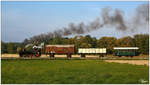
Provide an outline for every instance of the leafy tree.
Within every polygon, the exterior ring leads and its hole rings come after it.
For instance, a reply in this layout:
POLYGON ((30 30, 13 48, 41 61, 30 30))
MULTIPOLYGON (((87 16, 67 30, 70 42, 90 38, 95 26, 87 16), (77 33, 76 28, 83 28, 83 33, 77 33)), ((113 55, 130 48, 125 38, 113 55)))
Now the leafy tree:
POLYGON ((85 48, 91 48, 92 46, 92 41, 93 41, 90 35, 86 35, 85 37, 81 36, 79 40, 80 42, 80 47, 85 48))
POLYGON ((54 39, 53 37, 52 44, 62 44, 62 38, 60 37, 55 37, 54 39))
POLYGON ((117 46, 116 45, 116 43, 117 39, 114 37, 101 37, 97 42, 97 47, 102 48, 107 48, 107 53, 109 53, 109 54, 113 52, 113 47, 117 46))
POLYGON ((18 54, 21 50, 21 47, 17 47, 17 52, 18 54))
POLYGON ((74 40, 75 45, 74 43, 75 47, 75 53, 79 52, 78 51, 79 46, 80 47, 81 42, 80 41, 80 37, 78 36, 76 36, 73 38, 74 40))
POLYGON ((93 45, 86 43, 81 43, 80 47, 83 48, 89 48, 93 45))
POLYGON ((94 36, 92 39, 92 43, 91 43, 93 48, 96 48, 97 46, 97 40, 94 36))
POLYGON ((66 43, 69 44, 75 44, 75 39, 74 38, 70 38, 66 40, 66 43))
POLYGON ((19 52, 20 48, 22 48, 27 44, 33 44, 37 43, 38 44, 42 42, 45 42, 45 45, 50 44, 59 44, 64 45, 71 44, 75 45, 75 50, 77 54, 78 48, 107 48, 107 53, 111 54, 112 52, 113 54, 113 47, 132 47, 134 46, 139 47, 139 52, 143 54, 149 54, 149 35, 147 34, 140 34, 134 35, 134 37, 133 38, 129 36, 124 37, 117 40, 115 37, 101 37, 101 38, 97 40, 95 37, 91 37, 90 35, 82 36, 76 36, 72 38, 63 38, 62 36, 58 36, 54 37, 53 36, 50 32, 49 34, 45 36, 46 35, 35 36, 30 39, 26 39, 21 43, 9 42, 11 43, 6 43, 2 41, 1 42, 1 53, 14 53, 19 52))
POLYGON ((7 53, 7 44, 5 42, 1 41, 1 51, 2 55, 3 53, 7 53))
POLYGON ((136 34, 138 35, 134 35, 135 46, 139 47, 139 52, 143 54, 149 54, 149 35, 147 34, 136 34))
POLYGON ((8 43, 8 45, 7 49, 8 53, 15 53, 15 50, 14 43, 8 43))
POLYGON ((134 47, 135 46, 134 41, 134 39, 129 36, 125 37, 124 37, 117 40, 117 46, 120 47, 134 47))

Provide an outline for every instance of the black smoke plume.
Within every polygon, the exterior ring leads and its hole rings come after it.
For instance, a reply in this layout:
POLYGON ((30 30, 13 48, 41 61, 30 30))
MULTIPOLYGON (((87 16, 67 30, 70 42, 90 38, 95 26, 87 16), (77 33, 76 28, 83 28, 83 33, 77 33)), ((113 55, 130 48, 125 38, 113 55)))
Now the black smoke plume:
POLYGON ((52 32, 47 33, 34 36, 29 39, 32 42, 40 42, 47 41, 53 38, 54 37, 59 37, 72 35, 77 34, 82 34, 86 33, 99 29, 103 28, 105 26, 116 26, 114 27, 118 30, 124 31, 128 30, 132 30, 137 31, 135 29, 139 27, 137 26, 143 25, 143 22, 145 26, 146 22, 148 25, 149 19, 149 4, 143 4, 139 6, 135 9, 134 16, 129 18, 132 20, 126 20, 125 17, 124 12, 122 10, 118 9, 116 9, 112 10, 111 8, 107 7, 108 8, 103 8, 101 12, 101 15, 94 20, 88 23, 89 24, 84 24, 84 22, 82 22, 76 25, 74 23, 70 23, 68 26, 58 30, 55 30, 52 34, 52 32))

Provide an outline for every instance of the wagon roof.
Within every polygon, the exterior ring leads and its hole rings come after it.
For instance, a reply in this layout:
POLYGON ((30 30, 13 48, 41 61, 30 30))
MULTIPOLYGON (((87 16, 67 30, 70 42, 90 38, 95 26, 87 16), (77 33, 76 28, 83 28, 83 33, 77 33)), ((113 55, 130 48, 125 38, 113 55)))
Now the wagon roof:
POLYGON ((80 49, 107 49, 105 48, 77 48, 80 49))
POLYGON ((74 47, 74 45, 46 45, 46 47, 53 47, 51 46, 60 47, 74 47))
POLYGON ((114 47, 114 49, 140 49, 137 47, 114 47))

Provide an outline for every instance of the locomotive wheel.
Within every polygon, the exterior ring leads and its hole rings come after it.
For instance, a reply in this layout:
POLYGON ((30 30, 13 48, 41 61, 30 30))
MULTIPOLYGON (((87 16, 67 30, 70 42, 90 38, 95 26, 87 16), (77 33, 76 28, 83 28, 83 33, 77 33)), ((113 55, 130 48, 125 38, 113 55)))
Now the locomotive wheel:
POLYGON ((38 51, 35 55, 36 57, 40 57, 40 53, 38 51))
POLYGON ((39 54, 37 52, 35 56, 38 57, 39 57, 39 54))
POLYGON ((24 58, 28 57, 25 53, 24 55, 23 53, 22 58, 24 58))
POLYGON ((26 53, 25 57, 29 57, 28 53, 27 55, 26 53))
POLYGON ((24 57, 26 57, 25 53, 23 56, 24 57))
POLYGON ((23 55, 18 55, 21 57, 23 57, 23 55))

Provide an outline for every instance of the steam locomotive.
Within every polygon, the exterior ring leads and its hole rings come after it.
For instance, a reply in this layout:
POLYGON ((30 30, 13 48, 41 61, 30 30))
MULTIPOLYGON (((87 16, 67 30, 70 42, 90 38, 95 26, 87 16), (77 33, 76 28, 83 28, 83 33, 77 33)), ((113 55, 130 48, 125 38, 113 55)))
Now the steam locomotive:
POLYGON ((21 49, 19 52, 19 56, 22 57, 40 57, 41 55, 41 51, 42 47, 40 46, 35 45, 31 44, 29 44, 24 47, 26 48, 21 49))

